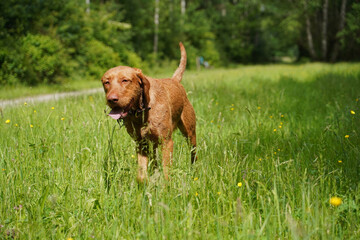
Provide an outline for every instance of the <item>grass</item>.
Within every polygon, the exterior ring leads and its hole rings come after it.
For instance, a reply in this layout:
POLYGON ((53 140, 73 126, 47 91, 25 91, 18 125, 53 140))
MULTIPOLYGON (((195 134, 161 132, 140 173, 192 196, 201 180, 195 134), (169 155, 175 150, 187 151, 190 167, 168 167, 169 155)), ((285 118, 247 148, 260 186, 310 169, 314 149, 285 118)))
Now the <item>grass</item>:
POLYGON ((161 171, 153 170, 148 184, 140 187, 136 182, 135 145, 123 128, 104 114, 105 107, 103 94, 65 99, 59 101, 34 105, 24 104, 3 110, 0 125, 0 238, 41 239, 281 239, 359 239, 360 235, 360 115, 360 64, 344 64, 331 65, 323 64, 250 66, 228 70, 214 69, 198 72, 188 72, 183 81, 197 115, 198 151, 199 162, 191 166, 189 149, 179 132, 174 134, 175 145, 174 159, 170 182, 164 181, 161 171), (329 204, 330 197, 340 197, 343 203, 337 207, 329 204))

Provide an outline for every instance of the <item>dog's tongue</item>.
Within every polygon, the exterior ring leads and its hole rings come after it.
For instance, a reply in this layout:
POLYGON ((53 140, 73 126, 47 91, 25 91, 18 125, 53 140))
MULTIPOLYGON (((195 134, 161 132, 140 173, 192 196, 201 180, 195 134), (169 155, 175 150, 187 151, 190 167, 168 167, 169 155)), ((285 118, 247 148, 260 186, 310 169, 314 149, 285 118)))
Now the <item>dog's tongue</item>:
POLYGON ((120 118, 123 118, 128 114, 121 109, 112 109, 110 113, 108 115, 114 119, 116 120, 120 118))

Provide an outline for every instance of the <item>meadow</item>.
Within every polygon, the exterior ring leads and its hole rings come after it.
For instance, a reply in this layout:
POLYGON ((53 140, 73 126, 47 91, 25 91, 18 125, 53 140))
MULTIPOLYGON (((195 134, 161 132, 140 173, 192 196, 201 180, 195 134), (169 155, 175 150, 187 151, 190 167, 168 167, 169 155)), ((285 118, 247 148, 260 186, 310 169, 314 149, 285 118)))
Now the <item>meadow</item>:
POLYGON ((105 105, 104 94, 89 95, 33 105, 26 103, 2 110, 0 120, 0 239, 220 239, 360 239, 360 63, 323 64, 315 63, 299 65, 272 65, 244 66, 231 69, 214 69, 186 72, 183 82, 197 115, 198 161, 192 165, 186 141, 177 130, 174 136, 174 159, 169 183, 164 180, 160 163, 158 169, 152 169, 149 183, 140 186, 136 181, 137 162, 134 143, 124 129, 103 112, 109 110, 105 105))

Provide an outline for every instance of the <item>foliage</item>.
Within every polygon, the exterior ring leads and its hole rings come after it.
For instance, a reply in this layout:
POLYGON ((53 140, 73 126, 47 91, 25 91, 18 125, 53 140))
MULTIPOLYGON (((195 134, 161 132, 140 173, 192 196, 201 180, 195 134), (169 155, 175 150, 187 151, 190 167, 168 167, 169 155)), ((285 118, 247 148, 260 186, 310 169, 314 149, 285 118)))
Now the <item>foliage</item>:
POLYGON ((174 156, 170 183, 163 180, 161 159, 156 159, 159 172, 152 169, 150 181, 144 186, 136 184, 137 163, 135 145, 124 128, 119 128, 117 122, 103 114, 106 107, 103 93, 37 104, 23 103, 13 108, 4 108, 0 120, 0 192, 0 238, 9 239, 137 239, 311 239, 359 239, 360 217, 360 153, 360 115, 359 87, 360 65, 348 64, 262 65, 248 66, 231 69, 210 69, 206 71, 187 72, 182 82, 197 113, 198 160, 194 165, 190 163, 190 151, 179 131, 174 134, 174 156), (341 198, 334 202, 334 197, 341 198))
POLYGON ((9 85, 18 83, 33 84, 55 82, 80 76, 94 78, 98 78, 107 67, 121 64, 146 68, 162 66, 168 62, 178 61, 179 57, 178 41, 184 42, 189 53, 188 68, 195 68, 197 57, 201 56, 212 66, 225 66, 235 64, 265 63, 283 61, 301 61, 305 59, 312 61, 355 61, 360 59, 357 53, 360 49, 359 26, 359 3, 354 0, 329 0, 328 10, 324 13, 323 0, 310 1, 306 0, 296 1, 282 0, 278 1, 258 0, 241 1, 209 0, 180 0, 158 1, 159 20, 158 33, 155 32, 154 15, 156 7, 155 1, 141 0, 109 0, 103 1, 91 0, 89 7, 84 0, 59 0, 49 1, 9 0, 0 2, 0 79, 1 83, 9 85), (24 52, 23 41, 28 35, 44 37, 43 44, 51 39, 55 45, 60 46, 58 54, 54 55, 59 60, 54 64, 44 59, 40 70, 32 63, 43 54, 44 48, 36 49, 32 47, 31 54, 36 53, 34 57, 24 52), (160 41, 155 49, 155 33, 160 41), (181 9, 181 1, 186 3, 185 9, 181 9), (342 14, 343 2, 345 7, 342 14))

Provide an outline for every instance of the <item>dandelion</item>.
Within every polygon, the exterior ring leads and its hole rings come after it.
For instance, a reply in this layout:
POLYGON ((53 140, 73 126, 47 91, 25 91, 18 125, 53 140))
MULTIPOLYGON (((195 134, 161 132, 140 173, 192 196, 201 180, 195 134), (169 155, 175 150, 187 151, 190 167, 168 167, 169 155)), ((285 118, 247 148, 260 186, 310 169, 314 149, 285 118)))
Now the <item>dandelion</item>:
POLYGON ((9 124, 11 122, 8 118, 5 122, 7 124, 9 124))
POLYGON ((234 106, 234 104, 231 104, 231 106, 234 106))
POLYGON ((262 158, 259 158, 259 161, 262 161, 262 158))
POLYGON ((259 110, 262 108, 259 106, 256 108, 259 110))
POLYGON ((28 105, 27 104, 27 102, 24 102, 24 106, 28 105))
POLYGON ((274 155, 278 154, 276 153, 278 152, 274 152, 274 155))
POLYGON ((349 135, 345 135, 345 138, 349 138, 349 135))
POLYGON ((31 123, 30 126, 30 128, 33 128, 34 127, 31 123))
POLYGON ((237 186, 240 187, 242 186, 242 183, 240 182, 238 182, 237 186))
POLYGON ((351 110, 350 113, 353 115, 355 115, 355 111, 351 110))
POLYGON ((18 127, 18 124, 13 125, 16 127, 18 127))
POLYGON ((282 114, 281 117, 282 118, 285 116, 282 114))
POLYGON ((278 151, 280 151, 280 148, 278 148, 278 151))
POLYGON ((273 117, 274 116, 270 116, 271 120, 273 117))
POLYGON ((233 111, 235 109, 233 107, 229 110, 233 111))
POLYGON ((51 106, 51 110, 54 110, 56 108, 52 107, 51 106))
POLYGON ((134 158, 135 158, 135 155, 132 154, 131 157, 134 158))
POLYGON ((67 240, 74 240, 74 239, 70 237, 70 238, 65 239, 67 240))
POLYGON ((217 192, 218 195, 221 195, 221 192, 217 192))
POLYGON ((342 204, 342 199, 338 197, 331 197, 330 199, 330 203, 331 205, 336 207, 342 204))
POLYGON ((280 122, 280 125, 283 125, 283 122, 280 122))
POLYGON ((213 121, 215 120, 211 120, 211 123, 215 122, 213 121))
POLYGON ((198 179, 198 177, 196 177, 195 176, 194 181, 197 181, 198 179))
POLYGON ((218 105, 218 102, 216 102, 216 105, 218 105))
POLYGON ((196 197, 199 195, 197 191, 195 194, 196 197))
POLYGON ((2 168, 2 171, 5 171, 7 169, 2 168))
POLYGON ((282 128, 282 126, 280 125, 277 127, 282 128))
POLYGON ((356 100, 357 101, 359 101, 358 97, 356 100))
POLYGON ((35 113, 38 111, 34 110, 34 114, 35 113))
POLYGON ((275 132, 278 130, 276 129, 272 130, 275 132))
POLYGON ((342 160, 339 160, 338 163, 342 163, 342 160))
POLYGON ((62 116, 61 121, 64 121, 66 119, 63 117, 62 116))

